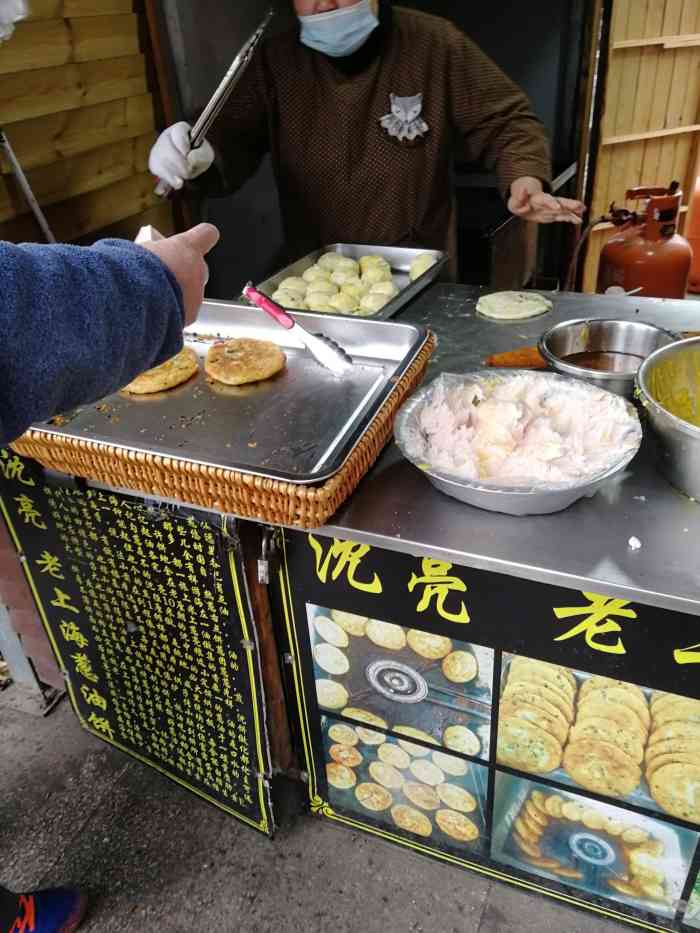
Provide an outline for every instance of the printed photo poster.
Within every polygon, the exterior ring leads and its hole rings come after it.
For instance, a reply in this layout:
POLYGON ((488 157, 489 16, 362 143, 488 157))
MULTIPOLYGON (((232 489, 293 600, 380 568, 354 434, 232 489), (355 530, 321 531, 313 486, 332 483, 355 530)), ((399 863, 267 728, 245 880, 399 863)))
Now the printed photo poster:
POLYGON ((496 776, 494 811, 494 827, 491 856, 496 861, 531 873, 543 879, 556 880, 591 895, 672 919, 676 914, 698 840, 697 832, 570 792, 556 790, 527 779, 499 772, 496 776))
POLYGON ((700 701, 663 692, 518 655, 504 654, 499 704, 497 763, 647 809, 657 810, 691 824, 700 825, 700 701))
POLYGON ((363 824, 373 825, 387 834, 442 851, 449 851, 463 858, 483 853, 486 828, 486 805, 488 774, 486 767, 431 747, 391 736, 362 725, 353 726, 323 715, 322 726, 328 801, 334 812, 357 818, 363 824))
POLYGON ((683 920, 684 924, 695 929, 700 929, 700 874, 696 879, 688 901, 688 903, 683 920))
POLYGON ((386 730, 474 758, 489 759, 494 659, 493 650, 444 636, 331 608, 306 604, 317 701, 323 711, 336 713, 349 720, 386 730))

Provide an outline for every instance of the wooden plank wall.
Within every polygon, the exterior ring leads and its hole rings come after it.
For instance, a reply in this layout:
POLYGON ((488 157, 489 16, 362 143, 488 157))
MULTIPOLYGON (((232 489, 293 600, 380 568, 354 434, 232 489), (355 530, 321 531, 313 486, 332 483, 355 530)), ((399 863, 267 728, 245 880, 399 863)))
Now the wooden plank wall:
MULTIPOLYGON (((58 240, 96 239, 108 228, 108 233, 133 238, 142 224, 152 223, 165 234, 173 232, 173 208, 154 197, 154 180, 147 171, 148 152, 155 137, 154 88, 149 88, 147 62, 139 37, 147 34, 141 15, 134 12, 134 0, 29 0, 30 17, 17 24, 14 35, 0 46, 0 120, 58 240)), ((0 157, 0 238, 14 242, 43 240, 5 160, 0 157)))
MULTIPOLYGON (((607 214, 611 201, 623 206, 626 189, 642 185, 666 185, 676 179, 682 184, 686 206, 693 189, 700 130, 700 0, 614 0, 604 106, 591 209, 592 219, 607 214)), ((597 224, 591 235, 584 270, 583 291, 594 293, 601 249, 614 231, 608 224, 597 224)))

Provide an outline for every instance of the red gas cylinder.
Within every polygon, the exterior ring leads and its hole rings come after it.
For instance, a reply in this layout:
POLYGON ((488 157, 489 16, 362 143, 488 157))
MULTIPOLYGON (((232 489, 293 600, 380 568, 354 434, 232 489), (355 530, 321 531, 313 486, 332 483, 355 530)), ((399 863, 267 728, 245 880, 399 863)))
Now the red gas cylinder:
POLYGON ((631 212, 611 207, 611 221, 622 229, 608 241, 602 250, 596 291, 603 293, 612 286, 621 287, 626 292, 637 290, 637 295, 649 297, 685 298, 692 257, 692 251, 688 241, 677 233, 677 224, 683 196, 676 182, 667 189, 659 187, 629 189, 626 194, 626 200, 647 200, 643 213, 631 212))
POLYGON ((693 253, 693 258, 688 283, 688 291, 694 293, 700 292, 700 174, 696 179, 689 212, 686 218, 685 233, 693 253))

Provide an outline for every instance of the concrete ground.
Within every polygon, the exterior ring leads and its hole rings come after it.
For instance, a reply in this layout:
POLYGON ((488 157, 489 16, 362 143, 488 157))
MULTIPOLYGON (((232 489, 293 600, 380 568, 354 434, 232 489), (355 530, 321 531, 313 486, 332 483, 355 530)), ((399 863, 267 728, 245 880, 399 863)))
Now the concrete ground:
POLYGON ((0 880, 15 890, 70 882, 84 887, 91 896, 91 911, 83 929, 88 933, 128 933, 152 929, 162 933, 188 933, 195 930, 291 933, 473 933, 560 933, 611 933, 624 927, 443 865, 312 817, 300 817, 270 842, 153 771, 82 732, 65 700, 46 720, 4 710, 0 714, 0 880))

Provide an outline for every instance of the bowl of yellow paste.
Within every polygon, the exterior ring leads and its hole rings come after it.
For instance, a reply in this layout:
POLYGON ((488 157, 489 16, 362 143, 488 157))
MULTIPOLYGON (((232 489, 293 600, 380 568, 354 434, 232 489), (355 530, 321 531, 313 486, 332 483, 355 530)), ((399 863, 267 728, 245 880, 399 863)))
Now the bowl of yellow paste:
POLYGON ((693 499, 700 499, 700 338, 689 338, 659 349, 642 363, 636 378, 637 392, 658 441, 660 470, 676 488, 693 499))

